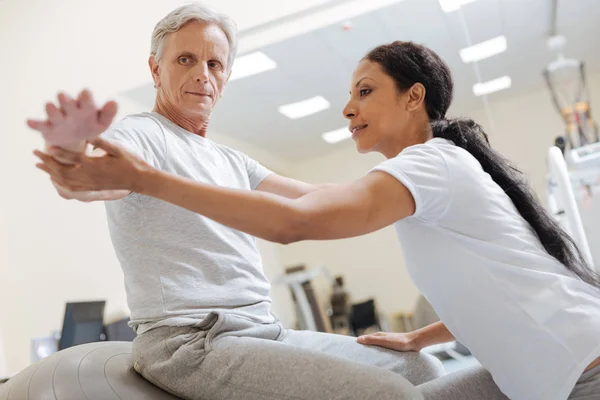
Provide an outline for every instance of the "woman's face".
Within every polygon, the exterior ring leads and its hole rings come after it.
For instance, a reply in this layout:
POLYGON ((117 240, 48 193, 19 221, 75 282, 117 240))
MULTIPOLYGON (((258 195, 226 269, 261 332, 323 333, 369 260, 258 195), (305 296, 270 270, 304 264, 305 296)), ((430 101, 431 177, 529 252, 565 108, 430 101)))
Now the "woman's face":
POLYGON ((388 157, 397 155, 403 148, 416 143, 422 134, 422 128, 416 129, 416 122, 423 122, 414 118, 418 116, 422 119, 424 110, 423 102, 425 94, 424 87, 419 83, 404 91, 399 91, 393 78, 386 74, 378 63, 367 60, 363 60, 359 63, 352 76, 350 95, 350 99, 343 111, 344 115, 349 121, 349 127, 359 152, 364 153, 375 151, 382 153, 388 157), (423 112, 414 113, 419 110, 423 112))

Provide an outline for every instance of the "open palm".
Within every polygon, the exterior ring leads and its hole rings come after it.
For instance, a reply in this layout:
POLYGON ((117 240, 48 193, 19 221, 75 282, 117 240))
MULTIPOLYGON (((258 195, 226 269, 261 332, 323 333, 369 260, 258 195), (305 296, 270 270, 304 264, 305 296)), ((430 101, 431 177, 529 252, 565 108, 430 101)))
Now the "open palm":
POLYGON ((102 108, 98 109, 95 104, 92 95, 88 90, 83 90, 75 100, 66 94, 62 93, 58 95, 58 101, 60 108, 51 102, 46 104, 47 120, 27 120, 28 126, 33 129, 39 131, 48 143, 55 146, 66 147, 97 137, 109 127, 117 112, 117 104, 113 101, 107 102, 102 108))

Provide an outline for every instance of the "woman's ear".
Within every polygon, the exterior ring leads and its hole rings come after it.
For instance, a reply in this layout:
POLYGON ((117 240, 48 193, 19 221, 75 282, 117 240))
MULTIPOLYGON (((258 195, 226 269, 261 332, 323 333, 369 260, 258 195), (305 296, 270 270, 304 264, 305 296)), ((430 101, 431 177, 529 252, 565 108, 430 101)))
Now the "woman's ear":
POLYGON ((407 111, 414 111, 420 109, 425 101, 426 91, 425 87, 421 83, 417 82, 410 87, 407 91, 407 97, 408 95, 407 104, 407 111))

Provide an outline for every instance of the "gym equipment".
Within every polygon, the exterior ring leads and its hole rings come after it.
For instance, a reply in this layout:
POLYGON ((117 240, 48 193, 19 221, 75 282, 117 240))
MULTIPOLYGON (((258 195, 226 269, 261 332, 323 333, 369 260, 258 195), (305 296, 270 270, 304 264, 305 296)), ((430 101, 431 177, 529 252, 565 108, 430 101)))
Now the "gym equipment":
POLYGON ((556 141, 557 147, 564 149, 567 145, 572 149, 600 141, 597 124, 593 120, 591 114, 589 91, 587 86, 584 61, 565 58, 562 52, 566 44, 565 36, 557 35, 548 39, 548 45, 550 49, 558 53, 557 59, 549 64, 543 72, 546 83, 551 93, 553 103, 565 121, 566 127, 565 138, 559 137, 556 141))
POLYGON ((565 36, 555 35, 548 39, 548 47, 559 55, 557 59, 549 64, 543 73, 554 103, 566 123, 565 136, 558 136, 553 146, 548 150, 547 160, 549 172, 548 185, 548 208, 565 230, 571 235, 589 266, 595 265, 578 204, 582 202, 590 204, 594 193, 600 190, 600 139, 597 124, 592 120, 589 95, 586 80, 584 61, 564 58, 563 51, 566 44, 565 36))
POLYGON ((592 196, 600 191, 600 142, 565 151, 564 155, 560 148, 553 146, 549 149, 547 158, 549 171, 548 196, 548 207, 550 211, 557 219, 565 231, 571 235, 587 263, 593 267, 594 263, 591 250, 581 216, 578 203, 587 196, 592 196))

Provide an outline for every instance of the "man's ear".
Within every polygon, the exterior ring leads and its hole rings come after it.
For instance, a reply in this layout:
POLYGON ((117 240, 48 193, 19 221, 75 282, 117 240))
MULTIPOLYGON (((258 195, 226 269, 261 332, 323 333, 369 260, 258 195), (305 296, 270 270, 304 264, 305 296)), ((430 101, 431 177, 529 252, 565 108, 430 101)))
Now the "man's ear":
POLYGON ((154 87, 156 88, 160 87, 160 69, 158 61, 156 59, 155 55, 151 55, 149 58, 148 62, 151 72, 154 83, 154 87))

